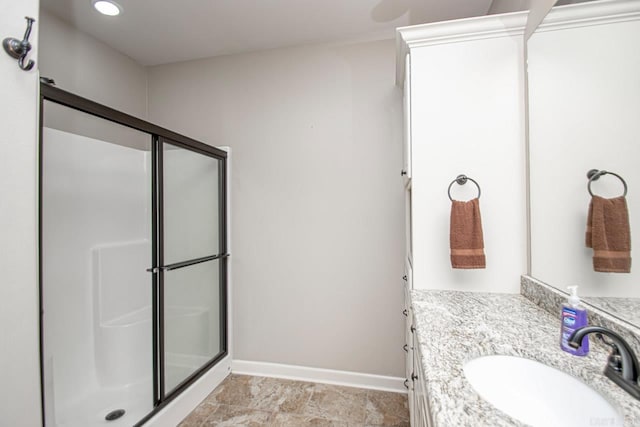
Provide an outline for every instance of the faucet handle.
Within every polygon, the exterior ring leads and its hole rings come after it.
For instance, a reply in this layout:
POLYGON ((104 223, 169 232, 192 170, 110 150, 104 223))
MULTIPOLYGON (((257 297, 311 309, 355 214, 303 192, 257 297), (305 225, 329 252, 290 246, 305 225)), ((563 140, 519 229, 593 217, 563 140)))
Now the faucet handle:
POLYGON ((600 342, 606 345, 615 349, 617 349, 617 347, 612 341, 608 339, 601 333, 596 333, 595 336, 600 342))
POLYGON ((622 358, 620 354, 618 353, 611 353, 608 360, 608 364, 609 368, 615 371, 620 374, 622 373, 622 358))
POLYGON ((608 339, 601 333, 596 333, 595 335, 598 340, 603 344, 611 348, 611 352, 608 358, 608 367, 619 373, 623 372, 622 371, 622 357, 620 351, 618 347, 612 340, 608 339))

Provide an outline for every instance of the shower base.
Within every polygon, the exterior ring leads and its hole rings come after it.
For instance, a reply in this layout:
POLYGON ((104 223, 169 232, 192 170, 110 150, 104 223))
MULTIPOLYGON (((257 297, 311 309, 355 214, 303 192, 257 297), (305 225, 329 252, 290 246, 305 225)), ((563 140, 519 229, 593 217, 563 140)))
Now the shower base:
POLYGON ((149 379, 127 387, 121 387, 105 388, 85 394, 81 398, 59 410, 56 415, 56 427, 87 427, 96 426, 131 427, 146 415, 153 410, 153 397, 150 392, 152 388, 151 377, 149 379), (105 418, 109 413, 118 409, 125 409, 125 414, 116 420, 108 421, 105 418))
MULTIPOLYGON (((55 427, 88 427, 99 426, 122 427, 131 427, 153 410, 153 398, 150 393, 152 389, 152 381, 151 378, 128 387, 118 387, 106 388, 85 394, 82 398, 63 408, 62 407, 56 415, 55 427), (114 420, 109 421, 105 419, 108 414, 117 409, 125 410, 124 415, 114 420)), ((194 368, 189 366, 175 366, 167 365, 166 372, 168 384, 177 383, 193 372, 194 368)))

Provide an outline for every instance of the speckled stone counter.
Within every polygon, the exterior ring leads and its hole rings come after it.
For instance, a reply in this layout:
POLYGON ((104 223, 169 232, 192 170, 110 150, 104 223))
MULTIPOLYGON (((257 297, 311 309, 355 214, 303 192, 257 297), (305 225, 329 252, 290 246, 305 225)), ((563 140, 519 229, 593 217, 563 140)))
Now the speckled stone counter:
POLYGON ((640 298, 600 297, 593 296, 583 297, 591 304, 599 307, 603 310, 625 319, 631 323, 636 325, 640 324, 640 298))
MULTIPOLYGON (((610 329, 621 335, 635 351, 637 355, 640 355, 640 329, 634 324, 628 322, 633 316, 626 315, 624 320, 606 311, 601 307, 589 303, 583 300, 582 303, 587 307, 589 324, 602 326, 610 329)), ((541 308, 554 315, 560 312, 561 304, 567 300, 568 294, 564 293, 553 287, 530 276, 521 276, 521 294, 541 308)))
POLYGON ((414 290, 411 294, 417 336, 422 356, 422 364, 425 376, 424 380, 433 422, 437 427, 454 426, 520 426, 524 425, 498 410, 479 396, 465 378, 463 368, 465 362, 480 356, 496 354, 520 356, 538 361, 561 370, 581 380, 602 394, 625 417, 625 426, 640 426, 640 403, 602 375, 608 353, 602 346, 593 345, 589 355, 581 359, 559 350, 559 320, 521 295, 422 290, 414 290))

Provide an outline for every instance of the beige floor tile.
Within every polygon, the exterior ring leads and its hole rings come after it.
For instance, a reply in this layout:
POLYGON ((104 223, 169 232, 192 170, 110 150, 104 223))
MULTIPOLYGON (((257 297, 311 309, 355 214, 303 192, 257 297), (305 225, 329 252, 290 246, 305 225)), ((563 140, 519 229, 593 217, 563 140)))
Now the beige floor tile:
POLYGON ((393 424, 382 424, 384 425, 376 424, 364 424, 364 426, 362 427, 410 427, 410 422, 408 421, 400 421, 400 422, 393 424))
POLYGON ((179 427, 200 427, 205 420, 217 409, 218 405, 214 404, 204 401, 189 414, 179 425, 179 427))
POLYGON ((206 426, 235 427, 260 427, 264 426, 287 427, 370 427, 409 427, 408 403, 406 394, 383 392, 354 388, 280 379, 239 375, 228 376, 178 427, 202 427, 206 426))
POLYGON ((205 420, 202 426, 231 427, 264 427, 270 425, 273 414, 272 412, 251 409, 243 407, 226 405, 219 405, 215 411, 205 420))
POLYGON ((360 424, 364 423, 367 392, 366 390, 354 388, 328 385, 320 384, 316 384, 313 389, 313 393, 304 410, 304 415, 312 415, 322 418, 360 424))
POLYGON ((284 413, 275 413, 271 426, 274 427, 300 427, 304 426, 315 427, 355 427, 355 425, 350 425, 345 422, 321 418, 310 415, 303 415, 284 413))
POLYGON ((249 405, 250 408, 268 411, 276 411, 290 413, 302 413, 314 390, 314 384, 305 382, 270 378, 264 378, 260 385, 259 390, 255 393, 254 398, 249 405))
POLYGON ((204 401, 214 404, 222 404, 235 406, 250 407, 250 406, 262 389, 262 384, 267 378, 242 375, 229 375, 204 401))
POLYGON ((407 394, 376 391, 371 390, 367 393, 366 406, 366 413, 365 424, 369 425, 384 426, 409 426, 409 414, 407 394))

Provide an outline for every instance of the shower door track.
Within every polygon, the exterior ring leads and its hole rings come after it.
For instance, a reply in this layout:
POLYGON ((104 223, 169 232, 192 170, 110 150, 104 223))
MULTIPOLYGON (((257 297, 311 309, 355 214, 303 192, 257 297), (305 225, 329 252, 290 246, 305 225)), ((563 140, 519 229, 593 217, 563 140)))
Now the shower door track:
POLYGON ((152 240, 153 266, 147 270, 153 274, 152 294, 153 356, 153 409, 133 427, 141 426, 150 419, 220 361, 228 355, 228 328, 227 273, 228 269, 227 236, 227 152, 175 132, 45 83, 40 83, 38 169, 38 243, 39 321, 40 372, 41 382, 41 406, 43 417, 43 427, 46 427, 44 418, 45 408, 43 313, 42 222, 43 216, 42 201, 43 153, 44 101, 49 101, 121 125, 149 134, 152 139, 152 240), (163 241, 162 208, 158 209, 162 204, 162 152, 160 148, 164 142, 210 157, 220 160, 218 185, 219 243, 219 254, 163 266, 163 241), (164 360, 163 272, 218 259, 220 263, 219 274, 221 308, 220 313, 220 352, 169 392, 165 394, 164 360))

